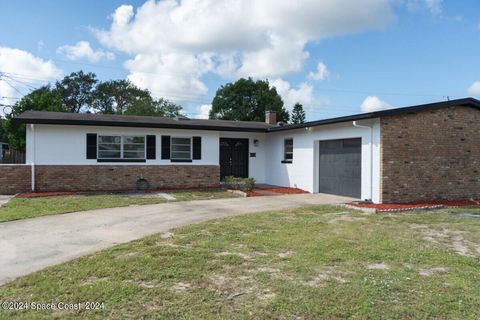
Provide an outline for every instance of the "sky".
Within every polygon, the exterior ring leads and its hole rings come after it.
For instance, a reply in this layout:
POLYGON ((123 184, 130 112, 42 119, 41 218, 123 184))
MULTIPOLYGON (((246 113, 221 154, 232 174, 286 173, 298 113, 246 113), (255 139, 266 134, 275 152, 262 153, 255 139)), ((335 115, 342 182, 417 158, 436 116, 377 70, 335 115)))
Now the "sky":
POLYGON ((90 0, 74 1, 52 0, 35 1, 17 0, 0 0, 0 104, 12 104, 33 89, 79 70, 94 72, 100 80, 128 79, 138 86, 150 90, 155 97, 163 97, 182 105, 188 117, 207 118, 211 102, 219 87, 242 77, 267 80, 282 96, 286 108, 290 110, 296 102, 302 103, 307 113, 307 121, 472 96, 480 99, 480 1, 476 0, 261 0, 179 0, 143 1, 90 0))

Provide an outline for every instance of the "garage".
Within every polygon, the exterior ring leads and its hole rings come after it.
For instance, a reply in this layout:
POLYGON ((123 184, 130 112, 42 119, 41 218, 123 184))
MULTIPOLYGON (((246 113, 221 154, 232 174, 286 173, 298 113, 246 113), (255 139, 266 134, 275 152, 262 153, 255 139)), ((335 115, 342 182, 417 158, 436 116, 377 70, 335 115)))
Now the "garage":
POLYGON ((361 198, 361 138, 355 138, 351 139, 344 139, 320 141, 319 153, 319 192, 323 193, 347 196, 357 198, 361 198))

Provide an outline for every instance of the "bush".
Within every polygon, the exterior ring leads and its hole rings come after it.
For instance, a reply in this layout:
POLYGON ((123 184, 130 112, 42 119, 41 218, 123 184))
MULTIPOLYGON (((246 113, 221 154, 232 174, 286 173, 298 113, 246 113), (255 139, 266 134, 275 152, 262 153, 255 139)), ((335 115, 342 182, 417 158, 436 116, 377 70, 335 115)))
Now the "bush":
POLYGON ((250 177, 251 178, 240 178, 231 176, 227 176, 226 178, 225 176, 225 184, 228 189, 240 190, 247 191, 252 191, 255 187, 255 179, 250 177))

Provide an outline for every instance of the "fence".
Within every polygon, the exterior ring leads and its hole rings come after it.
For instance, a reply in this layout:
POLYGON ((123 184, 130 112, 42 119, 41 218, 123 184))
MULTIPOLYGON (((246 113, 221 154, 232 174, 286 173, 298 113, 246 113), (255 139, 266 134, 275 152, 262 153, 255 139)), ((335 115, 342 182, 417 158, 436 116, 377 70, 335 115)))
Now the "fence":
POLYGON ((0 164, 25 164, 26 161, 25 152, 21 151, 6 149, 2 149, 2 153, 0 157, 0 164))

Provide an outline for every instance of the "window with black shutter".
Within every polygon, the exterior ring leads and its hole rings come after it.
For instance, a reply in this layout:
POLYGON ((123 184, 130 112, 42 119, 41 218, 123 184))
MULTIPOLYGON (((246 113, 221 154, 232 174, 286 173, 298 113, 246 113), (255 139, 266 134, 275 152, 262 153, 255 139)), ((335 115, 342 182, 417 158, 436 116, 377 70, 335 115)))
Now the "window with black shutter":
POLYGON ((89 159, 96 159, 97 157, 97 134, 89 133, 87 133, 86 138, 86 158, 89 159))
POLYGON ((201 151, 202 153, 201 146, 201 137, 197 136, 195 136, 192 138, 193 144, 193 160, 201 160, 201 151))
POLYGON ((146 157, 149 161, 150 160, 156 159, 156 136, 154 135, 147 135, 146 144, 146 157))
POLYGON ((161 136, 161 159, 170 159, 170 136, 161 136))

